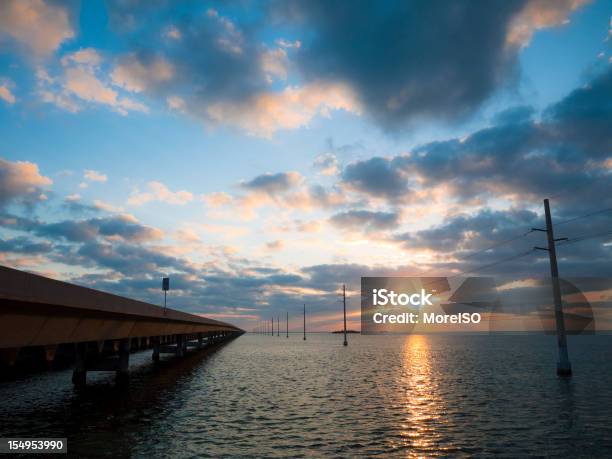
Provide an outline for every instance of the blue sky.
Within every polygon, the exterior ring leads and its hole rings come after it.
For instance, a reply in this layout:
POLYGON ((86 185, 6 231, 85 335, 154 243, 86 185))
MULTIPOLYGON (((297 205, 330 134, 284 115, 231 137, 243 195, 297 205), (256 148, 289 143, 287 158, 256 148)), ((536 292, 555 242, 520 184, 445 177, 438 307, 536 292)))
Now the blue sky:
MULTIPOLYGON (((455 273, 506 254, 495 250, 465 261, 464 256, 538 222, 542 199, 577 187, 580 191, 555 203, 559 215, 572 216, 608 201, 594 198, 610 187, 610 29, 611 1, 423 2, 247 2, 231 5, 215 2, 56 2, 48 0, 10 1, 0 4, 0 96, 2 263, 150 301, 158 299, 158 277, 169 272, 177 282, 176 307, 248 325, 306 299, 315 310, 321 329, 334 327, 337 288, 345 281, 356 296, 360 275, 379 274, 455 273), (223 288, 241 292, 226 298, 223 288)), ((602 266, 608 266, 610 245, 597 238, 567 252, 567 272, 586 275, 584 257, 595 252, 602 266)), ((545 259, 502 267, 515 275, 545 274, 545 259)), ((594 234, 610 226, 605 214, 591 225, 594 234)), ((351 307, 356 321, 357 296, 351 307)))

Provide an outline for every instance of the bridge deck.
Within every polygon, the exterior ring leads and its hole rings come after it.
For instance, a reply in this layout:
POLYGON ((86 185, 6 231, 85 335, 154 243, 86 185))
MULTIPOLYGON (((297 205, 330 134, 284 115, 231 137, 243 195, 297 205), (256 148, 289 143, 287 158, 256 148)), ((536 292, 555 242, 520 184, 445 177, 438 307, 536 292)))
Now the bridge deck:
POLYGON ((0 267, 0 349, 4 348, 111 340, 117 339, 217 332, 242 332, 239 328, 226 323, 170 309, 165 310, 159 306, 55 280, 5 267, 0 267))
POLYGON ((11 368, 16 366, 52 368, 57 360, 74 362, 73 382, 78 385, 85 384, 87 371, 117 371, 117 382, 125 382, 128 378, 129 354, 137 350, 153 348, 153 361, 159 361, 160 354, 170 352, 180 357, 190 348, 189 343, 195 343, 195 348, 199 349, 231 339, 243 333, 241 329, 230 324, 162 307, 0 266, 0 370, 4 364, 11 368))

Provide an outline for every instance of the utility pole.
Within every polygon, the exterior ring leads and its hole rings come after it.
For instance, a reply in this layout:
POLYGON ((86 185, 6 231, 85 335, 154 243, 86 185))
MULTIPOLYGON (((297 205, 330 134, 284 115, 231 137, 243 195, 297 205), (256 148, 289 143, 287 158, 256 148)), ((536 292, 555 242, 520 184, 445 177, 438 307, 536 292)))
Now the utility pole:
POLYGON ((277 316, 277 337, 281 336, 280 335, 280 316, 277 316))
POLYGON ((533 230, 547 233, 548 248, 536 247, 536 249, 548 251, 549 255, 553 296, 554 304, 559 360, 557 364, 557 374, 560 376, 571 376, 572 372, 571 365, 569 360, 563 310, 558 268, 557 263, 555 242, 563 240, 567 240, 567 238, 561 238, 555 239, 554 234, 549 202, 549 199, 544 199, 544 205, 546 221, 546 230, 533 228, 533 230))
POLYGON ((274 321, 272 316, 271 323, 271 336, 274 336, 274 321))
POLYGON ((289 338, 288 331, 288 310, 286 313, 286 338, 289 338))
POLYGON ((306 306, 304 303, 303 324, 303 340, 306 340, 306 306))
POLYGON ((344 340, 343 345, 346 346, 348 345, 347 338, 346 314, 346 286, 347 285, 343 284, 343 303, 344 323, 344 340))

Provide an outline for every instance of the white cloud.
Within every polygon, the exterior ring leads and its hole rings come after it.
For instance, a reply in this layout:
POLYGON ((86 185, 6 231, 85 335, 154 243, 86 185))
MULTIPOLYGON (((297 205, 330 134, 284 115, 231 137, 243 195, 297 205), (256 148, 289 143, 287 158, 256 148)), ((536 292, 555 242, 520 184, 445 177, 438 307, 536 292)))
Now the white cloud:
POLYGON ((337 159, 335 155, 331 153, 327 153, 316 156, 313 166, 320 171, 321 174, 329 176, 336 175, 338 172, 338 163, 337 159))
POLYGON ((94 200, 93 202, 95 207, 101 210, 108 212, 114 213, 118 213, 123 211, 123 208, 115 206, 111 204, 101 200, 94 200))
POLYGON ((4 82, 0 81, 0 99, 4 100, 6 103, 10 104, 14 104, 16 100, 15 96, 12 93, 9 87, 10 83, 11 82, 4 82))
POLYGON ((166 29, 164 36, 169 39, 176 40, 180 40, 182 37, 182 33, 176 26, 172 25, 166 29))
POLYGON ((53 52, 66 40, 74 37, 74 32, 71 26, 68 13, 65 8, 55 3, 47 3, 42 0, 1 0, 0 5, 0 38, 7 36, 24 45, 28 48, 37 56, 46 56, 53 52))
POLYGON ((85 170, 84 174, 84 178, 90 181, 101 182, 106 182, 108 179, 107 175, 106 175, 94 170, 85 170))
POLYGON ((261 55, 260 60, 261 69, 270 83, 276 78, 286 81, 287 75, 288 59, 287 52, 281 48, 272 50, 268 50, 261 55))
POLYGON ((95 49, 91 48, 85 48, 78 51, 64 55, 61 60, 62 65, 67 66, 71 64, 79 64, 87 66, 96 67, 100 66, 102 59, 99 53, 95 49))
POLYGON ((293 129, 305 126, 317 115, 328 116, 331 110, 343 110, 355 113, 361 112, 359 106, 352 92, 347 86, 336 84, 318 84, 314 83, 303 87, 288 87, 280 93, 259 93, 249 100, 240 103, 222 102, 210 105, 207 110, 207 114, 214 122, 231 124, 243 129, 252 135, 270 137, 274 132, 284 129, 293 129))
POLYGON ((172 79, 175 71, 173 65, 165 59, 161 57, 157 58, 150 63, 143 63, 132 55, 123 59, 123 62, 116 65, 111 74, 113 84, 132 92, 141 92, 157 84, 168 81, 172 79))
POLYGON ((186 105, 185 100, 178 96, 169 96, 166 100, 167 104, 170 109, 175 110, 179 112, 184 112, 186 109, 186 105))
POLYGON ((568 23, 568 17, 572 12, 588 2, 590 0, 530 0, 519 14, 514 19, 510 25, 506 39, 507 45, 514 46, 523 47, 529 44, 533 35, 538 29, 557 26, 568 23))
POLYGON ((80 102, 105 105, 122 115, 126 115, 131 111, 149 112, 144 104, 124 95, 120 94, 103 80, 107 74, 101 69, 102 59, 99 53, 90 47, 75 52, 64 55, 61 60, 63 73, 57 77, 53 77, 43 68, 38 68, 36 73, 40 97, 45 102, 54 104, 60 108, 74 113, 80 111, 83 107, 80 102))
POLYGON ((157 201, 175 205, 183 205, 193 200, 193 194, 184 190, 174 192, 169 190, 163 183, 155 181, 148 182, 148 192, 136 192, 130 196, 127 202, 128 205, 138 206, 153 201, 157 201))

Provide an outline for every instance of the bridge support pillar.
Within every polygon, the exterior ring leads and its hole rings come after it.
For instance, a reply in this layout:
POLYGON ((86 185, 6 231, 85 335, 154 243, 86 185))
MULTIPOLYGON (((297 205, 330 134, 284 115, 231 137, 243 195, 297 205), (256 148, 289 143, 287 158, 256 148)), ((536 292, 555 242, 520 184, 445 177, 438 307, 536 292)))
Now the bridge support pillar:
POLYGON ((87 362, 87 343, 82 342, 80 343, 76 343, 75 348, 75 366, 72 377, 72 381, 75 386, 83 386, 86 384, 87 362))
POLYGON ((176 353, 177 357, 181 357, 184 356, 184 352, 185 342, 183 335, 177 335, 176 340, 176 353))
POLYGON ((154 339, 153 337, 153 349, 152 360, 155 362, 159 362, 160 358, 160 339, 159 337, 155 337, 154 339))
POLYGON ((129 368, 130 342, 131 341, 128 337, 127 339, 121 339, 119 343, 119 349, 118 364, 116 372, 116 380, 117 384, 126 384, 129 380, 129 368))
POLYGON ((198 333, 198 338, 197 336, 198 344, 198 349, 202 349, 203 347, 203 338, 201 333, 198 333))

